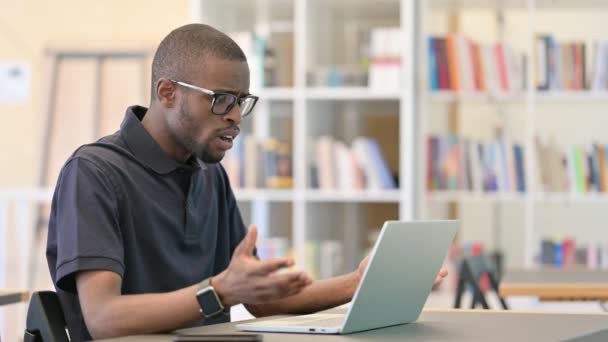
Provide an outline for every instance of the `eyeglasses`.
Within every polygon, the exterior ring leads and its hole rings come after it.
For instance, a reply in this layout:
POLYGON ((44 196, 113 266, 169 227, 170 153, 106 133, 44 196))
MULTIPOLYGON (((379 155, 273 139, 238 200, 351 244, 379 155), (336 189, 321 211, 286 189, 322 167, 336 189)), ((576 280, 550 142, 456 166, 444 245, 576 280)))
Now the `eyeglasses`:
POLYGON ((241 97, 239 97, 233 94, 224 92, 215 92, 211 90, 203 88, 179 81, 171 80, 172 82, 190 89, 192 89, 212 97, 211 112, 217 115, 224 115, 230 112, 234 106, 234 105, 238 103, 241 117, 247 117, 252 111, 259 98, 253 95, 248 95, 241 97))

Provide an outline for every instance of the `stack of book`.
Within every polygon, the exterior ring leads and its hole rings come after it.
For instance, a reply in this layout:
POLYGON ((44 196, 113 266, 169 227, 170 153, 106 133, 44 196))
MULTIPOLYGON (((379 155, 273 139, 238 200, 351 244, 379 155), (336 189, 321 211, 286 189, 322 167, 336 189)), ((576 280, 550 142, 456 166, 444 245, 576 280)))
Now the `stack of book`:
POLYGON ((293 181, 291 149, 289 145, 272 138, 265 139, 261 141, 254 136, 242 134, 235 139, 233 148, 227 153, 222 162, 230 180, 231 184, 234 189, 245 188, 293 188, 293 181))
POLYGON ((582 41, 559 42, 551 35, 540 35, 536 37, 535 52, 536 71, 535 75, 537 90, 588 90, 599 91, 608 89, 608 41, 601 41, 593 45, 594 52, 590 51, 589 45, 582 41))
POLYGON ((526 192, 524 160, 524 150, 521 144, 512 143, 505 139, 498 140, 487 143, 475 142, 465 138, 453 135, 439 136, 432 135, 427 138, 427 191, 434 191, 516 192, 526 192))
POLYGON ((587 193, 592 192, 608 192, 608 145, 597 143, 586 145, 577 145, 563 146, 559 144, 553 138, 546 141, 537 138, 536 143, 536 154, 538 158, 538 162, 541 182, 544 191, 553 192, 587 193))
POLYGON ((401 52, 401 30, 397 27, 388 27, 386 28, 373 28, 369 34, 370 39, 368 52, 369 56, 368 85, 370 88, 395 90, 400 88, 401 52))
POLYGON ((293 40, 293 32, 272 32, 266 38, 249 31, 230 32, 231 38, 240 46, 246 55, 250 71, 250 81, 251 87, 255 89, 263 87, 292 87, 294 75, 293 40))
POLYGON ((362 137, 355 138, 350 148, 344 142, 336 140, 330 136, 321 136, 315 141, 314 146, 309 149, 313 154, 310 159, 312 163, 311 168, 311 187, 326 190, 367 190, 393 189, 397 186, 386 161, 382 154, 379 143, 374 139, 362 137))
POLYGON ((449 34, 444 37, 436 36, 428 38, 429 89, 433 91, 476 92, 501 93, 508 93, 521 92, 525 87, 525 55, 517 53, 505 43, 501 42, 490 44, 480 44, 460 34, 449 34))
POLYGON ((541 241, 539 261, 541 265, 561 268, 580 267, 592 269, 601 268, 605 269, 608 268, 608 245, 601 245, 594 242, 584 245, 577 246, 575 240, 571 238, 566 238, 562 240, 545 238, 541 241))

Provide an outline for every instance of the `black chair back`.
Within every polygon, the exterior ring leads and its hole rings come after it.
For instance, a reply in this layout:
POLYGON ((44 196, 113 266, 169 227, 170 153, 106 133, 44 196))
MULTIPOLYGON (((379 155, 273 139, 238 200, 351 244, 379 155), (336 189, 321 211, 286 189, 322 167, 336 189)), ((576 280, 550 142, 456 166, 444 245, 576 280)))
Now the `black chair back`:
POLYGON ((32 293, 27 313, 26 328, 24 334, 24 342, 69 342, 69 338, 66 329, 66 324, 64 316, 58 296, 55 291, 41 291, 32 293))

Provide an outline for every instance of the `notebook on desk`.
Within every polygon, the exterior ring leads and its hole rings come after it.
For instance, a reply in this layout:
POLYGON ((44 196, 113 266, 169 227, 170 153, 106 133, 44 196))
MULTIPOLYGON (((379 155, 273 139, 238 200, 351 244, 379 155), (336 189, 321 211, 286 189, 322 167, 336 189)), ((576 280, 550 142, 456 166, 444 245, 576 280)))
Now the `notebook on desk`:
POLYGON ((369 261, 349 308, 345 314, 335 313, 330 310, 313 314, 238 324, 237 329, 245 331, 332 334, 345 334, 412 322, 418 319, 435 279, 458 228, 458 221, 418 221, 410 222, 386 221, 371 253, 369 261))

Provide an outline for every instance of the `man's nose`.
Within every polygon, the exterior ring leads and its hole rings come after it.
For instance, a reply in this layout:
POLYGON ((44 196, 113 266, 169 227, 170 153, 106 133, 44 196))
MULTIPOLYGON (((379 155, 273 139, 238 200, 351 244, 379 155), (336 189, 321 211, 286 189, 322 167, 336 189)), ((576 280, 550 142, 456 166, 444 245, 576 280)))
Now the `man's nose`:
POLYGON ((236 126, 240 125, 241 119, 241 113, 239 104, 237 103, 232 107, 230 111, 223 116, 223 119, 226 120, 230 121, 236 126))

